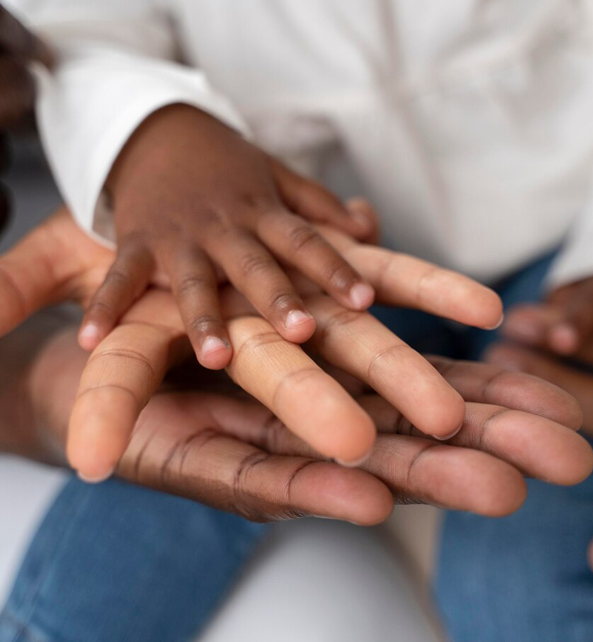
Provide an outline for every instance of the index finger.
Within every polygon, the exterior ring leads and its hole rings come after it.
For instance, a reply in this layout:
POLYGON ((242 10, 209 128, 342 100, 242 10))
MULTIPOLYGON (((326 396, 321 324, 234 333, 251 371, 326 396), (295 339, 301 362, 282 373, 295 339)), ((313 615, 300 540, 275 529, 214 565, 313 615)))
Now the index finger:
POLYGON ((50 69, 53 65, 55 61, 53 52, 47 44, 28 29, 4 7, 0 5, 0 53, 2 53, 23 58, 30 61, 38 61, 50 69))
POLYGON ((502 303, 497 294, 489 288, 459 273, 439 267, 426 261, 404 254, 377 247, 359 243, 335 230, 323 227, 321 232, 341 253, 346 260, 375 288, 377 301, 386 304, 418 309, 468 325, 488 329, 496 329, 502 322, 502 303))

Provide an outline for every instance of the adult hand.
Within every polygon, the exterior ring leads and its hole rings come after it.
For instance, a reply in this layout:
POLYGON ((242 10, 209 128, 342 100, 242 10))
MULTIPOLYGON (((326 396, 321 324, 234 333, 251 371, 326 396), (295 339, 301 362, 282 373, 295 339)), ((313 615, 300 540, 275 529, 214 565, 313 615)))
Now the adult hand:
MULTIPOLYGON (((530 376, 504 372, 492 366, 435 359, 433 363, 466 400, 466 416, 462 430, 449 445, 426 438, 409 424, 392 406, 375 394, 362 394, 359 400, 376 423, 380 434, 371 454, 361 469, 345 468, 322 458, 291 432, 264 406, 232 389, 221 394, 221 375, 201 370, 200 388, 216 387, 217 392, 185 392, 163 389, 152 397, 142 413, 115 474, 123 479, 195 500, 260 521, 314 515, 346 520, 365 525, 377 523, 389 516, 393 503, 423 502, 488 515, 504 515, 518 508, 526 495, 522 473, 562 484, 578 483, 592 468, 591 450, 573 430, 582 418, 572 398, 552 385, 530 376), (558 421, 571 425, 566 429, 558 421)), ((55 446, 64 448, 69 412, 86 358, 71 332, 56 336, 43 348, 28 371, 25 399, 9 388, 1 393, 10 397, 13 406, 15 397, 28 412, 17 414, 24 426, 46 444, 48 427, 55 446)), ((105 367, 120 369, 118 352, 106 358, 105 367)))
MULTIPOLYGON (((101 479, 111 471, 123 453, 139 413, 157 389, 170 366, 188 353, 182 320, 169 292, 153 291, 144 296, 93 353, 82 379, 79 397, 73 411, 69 435, 68 451, 71 464, 87 478, 101 479), (127 377, 131 370, 131 388, 123 388, 118 376, 127 377), (120 358, 118 368, 104 367, 114 354, 120 358)), ((255 316, 244 298, 228 287, 221 298, 236 350, 227 371, 237 383, 276 413, 288 427, 323 455, 353 464, 369 453, 376 432, 370 417, 335 380, 323 372, 300 347, 281 339, 266 321, 255 316), (311 421, 312 415, 323 429, 318 431, 311 421)), ((314 289, 306 298, 318 321, 314 341, 320 354, 329 362, 371 385, 423 432, 446 438, 460 429, 465 410, 462 396, 442 378, 432 365, 395 336, 370 315, 347 310, 314 289)), ((69 298, 86 302, 112 260, 112 254, 87 238, 64 212, 36 230, 1 261, 0 291, 6 302, 0 321, 0 331, 9 330, 41 305, 69 298)), ((375 287, 378 297, 386 303, 419 308, 463 322, 482 326, 495 325, 501 314, 499 299, 491 291, 468 279, 413 258, 355 242, 328 229, 324 233, 375 287)))
MULTIPOLYGON (((562 324, 566 322, 556 299, 545 303, 516 306, 508 315, 504 328, 505 335, 517 343, 511 344, 499 344, 490 349, 486 357, 488 361, 498 366, 539 376, 567 391, 577 400, 584 413, 583 430, 593 436, 593 338, 581 330, 583 326, 576 324, 581 329, 576 343, 570 345, 570 350, 562 349, 569 347, 570 334, 562 333, 562 324), (572 363, 552 351, 555 347, 561 353, 571 352, 572 363), (584 368, 576 367, 579 362, 584 368)), ((589 546, 588 555, 589 565, 593 570, 593 542, 589 546)), ((583 305, 590 305, 589 299, 583 299, 583 305)))

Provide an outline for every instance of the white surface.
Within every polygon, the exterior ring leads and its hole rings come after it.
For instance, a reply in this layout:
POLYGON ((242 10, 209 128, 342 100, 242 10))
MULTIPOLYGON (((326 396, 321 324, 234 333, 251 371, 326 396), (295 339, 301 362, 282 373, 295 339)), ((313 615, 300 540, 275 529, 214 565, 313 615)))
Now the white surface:
POLYGON ((0 456, 0 608, 6 599, 19 564, 38 523, 43 517, 50 503, 61 487, 66 475, 61 471, 7 456, 0 456))
POLYGON ((279 525, 273 538, 257 557, 232 595, 199 642, 437 642, 439 638, 417 595, 397 558, 376 529, 365 529, 343 523, 310 519, 279 525))

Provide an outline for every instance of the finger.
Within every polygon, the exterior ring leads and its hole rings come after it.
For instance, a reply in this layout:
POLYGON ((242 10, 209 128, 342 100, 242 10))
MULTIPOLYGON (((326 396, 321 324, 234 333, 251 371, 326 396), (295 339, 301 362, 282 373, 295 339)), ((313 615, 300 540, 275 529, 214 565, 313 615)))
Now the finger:
POLYGON ((67 453, 70 464, 86 481, 101 481, 111 474, 124 451, 139 414, 152 395, 158 388, 167 370, 179 357, 184 346, 182 323, 168 293, 153 290, 143 297, 123 320, 120 325, 104 339, 92 354, 83 372, 68 428, 67 453), (146 319, 153 319, 155 310, 159 311, 158 324, 148 325, 146 319))
MULTIPOLYGON (((466 448, 452 447, 409 435, 409 425, 401 421, 402 415, 378 395, 370 395, 360 400, 383 432, 396 433, 395 427, 401 428, 404 434, 379 434, 370 456, 360 467, 377 477, 391 489, 397 503, 427 503, 458 510, 469 510, 480 514, 493 516, 509 514, 519 508, 525 497, 526 489, 521 474, 512 466, 489 454, 466 448)), ((315 455, 306 444, 289 433, 280 421, 271 416, 267 419, 265 431, 254 429, 242 434, 242 438, 248 437, 252 443, 270 452, 285 455, 310 457, 315 455)))
POLYGON ((49 67, 53 66, 54 60, 53 52, 48 45, 23 26, 21 22, 14 17, 9 11, 0 5, 0 53, 4 53, 12 56, 18 56, 26 60, 37 61, 49 67))
POLYGON ((241 234, 221 239, 222 243, 213 248, 212 258, 222 266, 231 282, 274 327, 279 334, 289 341, 299 343, 308 340, 314 331, 315 322, 289 279, 272 256, 257 239, 249 235, 241 234))
POLYGON ((210 404, 210 398, 203 398, 196 405, 195 394, 185 395, 188 412, 208 414, 209 430, 196 434, 195 424, 170 426, 170 408, 166 405, 158 412, 159 399, 155 398, 143 414, 128 450, 119 467, 119 473, 132 481, 171 493, 182 495, 218 508, 240 514, 251 520, 264 521, 314 515, 340 519, 366 525, 380 523, 390 514, 393 504, 391 494, 384 484, 363 471, 343 468, 335 464, 302 457, 277 456, 223 434, 229 424, 239 424, 253 430, 265 431, 260 411, 252 412, 254 404, 224 399, 224 413, 219 417, 220 402, 210 404))
POLYGON ((528 349, 516 346, 496 345, 486 353, 485 358, 488 362, 503 368, 524 372, 543 378, 568 392, 575 398, 582 409, 584 416, 584 427, 589 433, 593 428, 593 396, 590 392, 593 388, 593 376, 566 365, 557 360, 528 349))
POLYGON ((547 343, 550 348, 557 353, 567 355, 576 353, 577 349, 589 340, 593 333, 593 279, 589 279, 570 288, 570 294, 559 310, 560 318, 547 332, 547 343))
POLYGON ((538 304, 523 304, 515 306, 508 312, 501 330, 504 336, 527 345, 536 346, 544 346, 548 331, 552 326, 560 321, 560 310, 554 306, 544 303, 538 304))
POLYGON ((235 382, 270 409, 289 429, 323 455, 353 465, 369 454, 375 435, 374 425, 368 416, 335 380, 325 373, 296 345, 283 341, 263 319, 252 317, 230 320, 228 327, 234 351, 228 371, 235 382))
POLYGON ((318 183, 302 176, 294 172, 276 160, 272 159, 271 164, 273 174, 282 200, 289 209, 309 221, 331 225, 357 238, 364 239, 375 233, 376 227, 376 218, 371 208, 361 208, 356 203, 354 207, 347 207, 331 192, 318 183))
POLYGON ((363 218, 369 221, 369 228, 368 233, 355 237, 361 242, 371 244, 377 244, 379 241, 380 233, 378 216, 371 204, 366 199, 355 197, 348 200, 346 205, 351 214, 356 217, 363 218))
MULTIPOLYGON (((461 431, 449 441, 448 445, 479 450, 508 463, 526 475, 556 484, 571 485, 581 482, 590 474, 593 467, 593 452, 587 442, 575 432, 547 418, 493 404, 467 402, 465 420, 461 431)), ((378 431, 411 436, 421 436, 420 432, 402 417, 401 413, 377 396, 368 396, 358 400, 375 420, 378 431)))
POLYGON ((443 269, 425 261, 403 254, 354 242, 338 232, 323 227, 323 233, 351 265, 361 273, 375 289, 377 301, 385 304, 418 309, 468 325, 488 329, 498 328, 502 321, 502 302, 495 292, 471 279, 455 272, 443 269))
POLYGON ((172 289, 180 309, 182 319, 198 361, 206 368, 219 369, 226 367, 230 361, 232 350, 226 329, 221 315, 218 293, 218 281, 212 265, 204 253, 194 248, 176 248, 175 252, 170 254, 166 261, 166 270, 171 276, 172 289))
POLYGON ((61 223, 61 217, 53 217, 47 222, 37 227, 12 249, 0 258, 0 298, 3 303, 0 309, 0 334, 5 335, 38 310, 57 301, 61 293, 61 288, 65 279, 63 275, 55 270, 52 258, 57 248, 53 243, 55 236, 47 233, 50 228, 61 223))
POLYGON ((299 270, 340 303, 348 308, 359 310, 367 309, 374 301, 374 290, 325 239, 310 225, 299 217, 285 212, 273 212, 260 218, 258 228, 259 238, 278 256, 299 270))
POLYGON ((0 96, 0 126, 7 127, 17 124, 24 116, 33 110, 35 99, 35 87, 33 79, 24 62, 13 58, 0 57, 0 85, 2 89, 0 96))
POLYGON ((428 360, 450 384, 461 394, 465 401, 488 404, 492 404, 541 416, 577 431, 583 423, 583 413, 576 399, 560 387, 533 375, 503 369, 495 365, 465 361, 459 361, 438 357, 428 356, 428 360))
POLYGON ((346 311, 329 297, 319 295, 306 300, 317 320, 317 327, 314 339, 321 355, 334 365, 348 372, 369 385, 396 407, 416 426, 425 433, 445 439, 456 433, 463 420, 465 408, 462 398, 422 356, 408 346, 370 314, 346 311))
POLYGON ((154 261, 149 250, 141 245, 124 243, 120 247, 117 257, 108 272, 102 284, 93 297, 82 322, 79 334, 79 343, 83 349, 91 351, 95 349, 113 328, 122 315, 131 307, 134 302, 147 288, 154 270, 154 261))

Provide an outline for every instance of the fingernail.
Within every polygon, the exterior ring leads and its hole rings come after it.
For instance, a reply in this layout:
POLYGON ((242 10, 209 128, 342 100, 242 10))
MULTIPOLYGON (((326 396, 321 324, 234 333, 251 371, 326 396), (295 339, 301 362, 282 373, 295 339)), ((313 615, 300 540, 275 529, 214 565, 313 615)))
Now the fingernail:
POLYGON ((374 297, 374 291, 372 287, 366 284, 358 283, 351 288, 349 295, 351 301, 355 308, 360 309, 366 309, 373 303, 374 297))
POLYGON ((457 435, 460 431, 464 425, 463 422, 460 426, 447 436, 441 436, 433 435, 434 438, 439 441, 445 441, 451 439, 457 435))
POLYGON ((95 324, 89 323, 81 330, 80 335, 80 341, 84 343, 93 344, 97 342, 100 338, 100 332, 99 328, 95 324))
POLYGON ((361 465, 367 460, 371 453, 367 453, 362 457, 357 460, 350 461, 346 461, 336 458, 333 460, 337 463, 342 466, 349 468, 355 468, 361 465))
POLYGON ((215 336, 208 336, 204 341, 202 345, 202 356, 206 356, 213 353, 221 350, 230 348, 230 344, 227 341, 215 336))
POLYGON ((311 315, 299 310, 291 310, 286 317, 285 326, 286 329, 290 329, 314 318, 311 315))
POLYGON ((570 352, 574 350, 578 347, 578 334, 574 327, 567 324, 562 324, 552 329, 550 339, 554 348, 564 352, 570 352))
POLYGON ((77 475, 80 480, 86 483, 91 484, 97 484, 105 481, 112 476, 114 472, 114 468, 111 468, 105 475, 95 477, 91 476, 85 475, 79 471, 77 471, 77 475))
POLYGON ((491 331, 499 329, 503 324, 505 319, 504 314, 502 314, 499 320, 495 325, 488 327, 484 328, 487 330, 491 330, 491 331))

